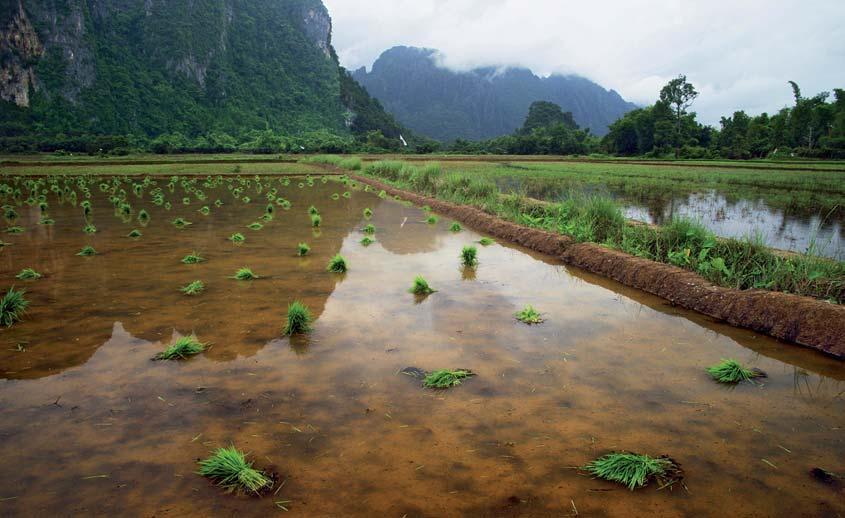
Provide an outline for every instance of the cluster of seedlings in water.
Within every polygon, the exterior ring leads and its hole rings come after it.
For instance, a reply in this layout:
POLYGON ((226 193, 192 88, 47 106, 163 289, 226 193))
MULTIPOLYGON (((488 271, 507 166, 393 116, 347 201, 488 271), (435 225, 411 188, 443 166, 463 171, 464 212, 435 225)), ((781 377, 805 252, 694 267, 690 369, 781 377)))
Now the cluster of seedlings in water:
POLYGON ((479 244, 483 246, 487 246, 491 245, 496 242, 492 239, 487 237, 483 237, 479 240, 479 244))
POLYGON ((241 243, 245 241, 245 236, 242 234, 238 232, 232 234, 228 239, 234 243, 241 243))
POLYGON ((460 232, 462 231, 462 227, 459 222, 455 221, 453 222, 452 222, 449 228, 450 231, 455 233, 460 232))
POLYGON ((371 209, 370 208, 366 208, 363 210, 363 214, 364 218, 369 219, 372 217, 373 213, 371 209))
POLYGON ((460 385, 466 378, 476 375, 468 369, 458 369, 454 370, 446 369, 440 369, 431 372, 426 375, 423 381, 423 386, 427 388, 438 389, 446 389, 460 385))
POLYGON ((376 227, 372 224, 370 223, 363 227, 362 230, 363 233, 370 235, 374 234, 376 231, 376 227))
POLYGON ((13 285, 0 300, 0 325, 10 327, 16 322, 21 320, 29 304, 25 297, 25 290, 16 290, 13 285))
POLYGON ((427 223, 430 224, 436 224, 438 221, 438 217, 434 215, 429 215, 426 220, 427 223))
POLYGON ((42 278, 42 274, 33 269, 28 267, 21 270, 16 276, 17 279, 22 280, 34 280, 42 278))
POLYGON ((374 243, 375 243, 375 239, 374 239, 369 236, 365 236, 361 239, 360 244, 366 247, 374 243))
POLYGON ((197 264, 205 261, 205 258, 201 256, 198 252, 193 251, 182 258, 181 262, 185 264, 197 264))
POLYGON ((299 301, 294 301, 288 305, 286 321, 283 331, 283 335, 290 335, 306 333, 311 330, 312 316, 306 305, 299 301))
POLYGON ((181 360, 200 353, 206 350, 207 344, 199 341, 195 334, 181 337, 163 351, 156 354, 153 359, 156 360, 181 360))
POLYGON ((181 287, 180 290, 183 294, 194 296, 192 295, 197 295, 204 291, 205 287, 203 281, 199 280, 194 280, 185 286, 181 287))
POLYGON ((750 369, 743 366, 738 362, 732 359, 723 359, 717 364, 706 369, 707 373, 715 380, 720 383, 729 384, 736 384, 741 382, 750 381, 756 378, 767 376, 764 372, 756 368, 750 369))
POLYGON ((330 260, 327 266, 327 271, 334 273, 345 273, 348 269, 348 265, 346 260, 341 254, 335 254, 330 260))
POLYGON ((86 245, 75 255, 86 257, 93 256, 97 254, 97 252, 94 248, 93 246, 87 245, 86 245))
POLYGON ((254 280, 259 278, 259 276, 255 274, 250 268, 246 267, 241 267, 243 268, 238 269, 233 277, 234 279, 239 280, 254 280))
POLYGON ((526 324, 538 324, 543 322, 541 315, 532 305, 528 304, 521 310, 515 313, 515 318, 520 321, 526 324))
POLYGON ((426 279, 422 275, 418 275, 414 278, 412 286, 409 290, 412 293, 416 295, 427 295, 435 292, 436 290, 432 289, 426 279))
POLYGON ((473 268, 477 266, 479 262, 477 256, 477 248, 473 246, 464 246, 461 251, 460 256, 461 263, 464 267, 473 268))
POLYGON ((127 233, 127 237, 132 238, 139 238, 143 235, 142 234, 138 229, 133 229, 128 235, 127 233))
POLYGON ((199 466, 197 474, 210 479, 229 492, 234 492, 240 490, 248 494, 259 494, 273 486, 272 478, 263 472, 253 468, 253 464, 247 461, 245 455, 233 446, 219 448, 209 457, 198 462, 199 466))
POLYGON ((647 485, 650 481, 656 481, 661 489, 669 487, 683 479, 683 472, 678 464, 670 458, 665 456, 658 457, 626 452, 613 452, 592 461, 581 469, 595 477, 622 484, 626 486, 631 490, 647 485))
POLYGON ((249 229, 254 230, 260 230, 264 227, 263 226, 260 222, 254 222, 249 225, 248 226, 249 229))
POLYGON ((187 226, 191 225, 192 223, 188 221, 181 217, 176 217, 172 222, 172 224, 178 228, 184 228, 187 226))
POLYGON ((306 255, 310 252, 310 248, 308 244, 303 242, 302 242, 297 245, 297 255, 301 257, 306 255))
POLYGON ((321 226, 322 217, 318 214, 312 214, 310 217, 311 221, 311 225, 316 228, 321 226))

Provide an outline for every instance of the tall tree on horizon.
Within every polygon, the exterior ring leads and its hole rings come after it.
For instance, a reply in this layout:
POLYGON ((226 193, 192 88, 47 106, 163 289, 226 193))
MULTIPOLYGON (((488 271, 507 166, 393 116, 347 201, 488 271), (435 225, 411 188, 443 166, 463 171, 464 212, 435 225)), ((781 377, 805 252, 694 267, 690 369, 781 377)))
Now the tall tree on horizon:
POLYGON ((675 125, 674 143, 676 159, 680 154, 680 150, 682 142, 682 122, 687 110, 692 104, 698 94, 693 85, 687 81, 686 76, 682 74, 673 79, 663 87, 659 97, 660 101, 671 107, 673 112, 675 125))

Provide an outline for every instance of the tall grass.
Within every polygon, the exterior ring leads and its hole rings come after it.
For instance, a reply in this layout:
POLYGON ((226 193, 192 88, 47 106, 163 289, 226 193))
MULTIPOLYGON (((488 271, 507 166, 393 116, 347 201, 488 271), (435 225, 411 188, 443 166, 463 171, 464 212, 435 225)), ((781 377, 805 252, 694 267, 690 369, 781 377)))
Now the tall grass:
POLYGON ((0 300, 0 325, 10 327, 15 323, 21 320, 29 304, 25 297, 25 290, 16 290, 12 285, 0 300))

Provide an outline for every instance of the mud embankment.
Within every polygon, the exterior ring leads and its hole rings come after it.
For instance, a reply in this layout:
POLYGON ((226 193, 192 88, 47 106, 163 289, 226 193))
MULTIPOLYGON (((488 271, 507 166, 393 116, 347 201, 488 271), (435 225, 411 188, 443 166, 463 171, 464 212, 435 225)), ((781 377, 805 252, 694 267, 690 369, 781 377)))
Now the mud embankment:
POLYGON ((579 243, 567 236, 524 226, 503 220, 473 207, 459 205, 401 190, 367 177, 352 175, 356 180, 419 205, 426 205, 479 231, 561 259, 566 263, 613 279, 621 283, 661 297, 675 304, 727 322, 733 325, 750 329, 773 337, 819 350, 845 360, 845 307, 808 297, 764 290, 738 290, 715 285, 695 273, 670 265, 652 261, 590 243, 579 243))

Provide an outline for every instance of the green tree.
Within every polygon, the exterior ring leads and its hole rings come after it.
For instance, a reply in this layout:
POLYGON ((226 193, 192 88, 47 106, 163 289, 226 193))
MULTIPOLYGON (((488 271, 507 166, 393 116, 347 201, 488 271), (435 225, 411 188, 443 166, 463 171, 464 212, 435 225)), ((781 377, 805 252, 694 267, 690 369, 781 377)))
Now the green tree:
POLYGON ((688 82, 685 75, 680 75, 664 86, 660 93, 659 100, 671 108, 673 112, 675 125, 674 144, 676 157, 680 155, 680 148, 683 143, 682 135, 683 119, 686 114, 686 110, 691 106, 698 94, 693 85, 688 82))

